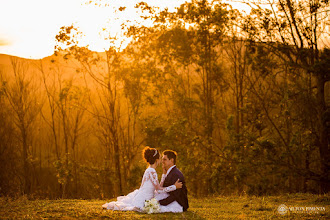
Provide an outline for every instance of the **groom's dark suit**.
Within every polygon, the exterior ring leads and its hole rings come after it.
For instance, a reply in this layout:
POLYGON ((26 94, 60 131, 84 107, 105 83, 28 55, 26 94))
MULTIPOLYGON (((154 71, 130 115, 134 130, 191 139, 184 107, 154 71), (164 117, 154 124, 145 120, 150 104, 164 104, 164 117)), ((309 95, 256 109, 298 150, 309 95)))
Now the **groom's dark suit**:
POLYGON ((167 187, 173 185, 179 178, 179 181, 183 183, 183 184, 182 188, 178 189, 174 190, 176 191, 169 192, 169 196, 168 197, 158 202, 162 205, 165 206, 173 202, 173 201, 177 201, 183 208, 183 211, 185 211, 189 208, 187 194, 187 188, 185 184, 185 180, 183 175, 180 170, 176 168, 176 166, 172 168, 172 169, 166 177, 163 184, 163 187, 167 187))

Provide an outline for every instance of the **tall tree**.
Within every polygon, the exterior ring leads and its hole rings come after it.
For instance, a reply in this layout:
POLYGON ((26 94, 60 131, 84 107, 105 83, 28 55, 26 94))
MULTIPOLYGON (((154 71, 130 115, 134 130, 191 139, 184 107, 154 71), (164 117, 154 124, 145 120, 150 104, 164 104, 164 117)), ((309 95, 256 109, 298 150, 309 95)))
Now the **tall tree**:
POLYGON ((8 81, 4 91, 12 109, 14 117, 14 122, 18 130, 18 139, 22 147, 21 149, 22 163, 24 182, 24 194, 30 194, 32 185, 31 182, 31 166, 30 161, 32 156, 31 153, 31 144, 33 133, 32 126, 37 116, 40 112, 40 105, 37 99, 38 95, 37 94, 38 88, 35 79, 33 79, 33 73, 29 71, 29 64, 25 62, 21 59, 12 57, 11 60, 11 64, 14 76, 12 80, 8 81))
MULTIPOLYGON (((120 91, 121 87, 119 78, 117 74, 120 62, 120 54, 113 45, 114 38, 109 37, 110 44, 111 46, 104 52, 104 56, 101 57, 91 51, 86 47, 78 47, 78 39, 79 31, 73 26, 62 27, 60 32, 56 37, 58 44, 56 50, 64 52, 64 56, 70 57, 78 61, 79 66, 78 70, 88 75, 88 79, 97 85, 96 94, 97 99, 93 100, 90 95, 89 100, 92 108, 90 111, 97 120, 101 135, 97 135, 105 146, 106 157, 105 159, 107 164, 106 167, 110 172, 112 165, 115 167, 116 180, 118 189, 116 194, 122 194, 123 190, 122 151, 122 144, 120 140, 121 108, 120 91), (64 44, 67 48, 61 48, 64 44)), ((91 86, 89 82, 91 82, 86 80, 86 86, 91 86)))
POLYGON ((310 76, 310 94, 317 99, 316 104, 309 103, 312 108, 316 108, 317 125, 312 127, 312 133, 315 137, 315 145, 318 146, 322 169, 321 173, 310 172, 305 174, 311 178, 317 177, 321 184, 321 192, 328 192, 330 188, 329 181, 329 172, 330 166, 329 157, 329 142, 325 120, 328 120, 324 117, 327 113, 327 107, 325 101, 325 94, 324 90, 325 84, 330 78, 329 72, 325 70, 330 68, 324 64, 322 53, 327 54, 327 45, 322 44, 323 39, 328 39, 323 29, 326 28, 326 19, 324 19, 329 9, 329 0, 306 0, 302 1, 280 0, 276 1, 264 1, 248 2, 248 4, 256 6, 246 18, 246 22, 243 29, 248 35, 250 40, 258 42, 268 42, 265 45, 269 51, 275 52, 278 58, 290 65, 292 69, 298 69, 310 76), (267 4, 267 8, 263 7, 262 3, 267 4))

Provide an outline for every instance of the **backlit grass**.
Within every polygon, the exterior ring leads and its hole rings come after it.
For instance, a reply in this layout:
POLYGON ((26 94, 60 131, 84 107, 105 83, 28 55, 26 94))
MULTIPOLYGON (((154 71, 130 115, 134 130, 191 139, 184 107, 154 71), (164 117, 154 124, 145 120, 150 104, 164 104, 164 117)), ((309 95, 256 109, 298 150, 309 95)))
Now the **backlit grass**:
POLYGON ((330 195, 295 194, 287 194, 289 195, 260 197, 252 196, 216 196, 201 198, 189 198, 190 207, 187 212, 176 214, 172 213, 154 214, 148 214, 133 212, 125 212, 106 210, 102 209, 101 205, 110 200, 72 200, 68 199, 58 200, 37 200, 31 201, 23 197, 16 199, 6 198, 4 197, 0 198, 0 219, 52 219, 56 218, 61 219, 289 219, 330 219, 329 208, 330 210, 330 195), (289 212, 281 216, 276 208, 282 204, 291 207, 324 207, 325 210, 318 213, 312 212, 289 212))

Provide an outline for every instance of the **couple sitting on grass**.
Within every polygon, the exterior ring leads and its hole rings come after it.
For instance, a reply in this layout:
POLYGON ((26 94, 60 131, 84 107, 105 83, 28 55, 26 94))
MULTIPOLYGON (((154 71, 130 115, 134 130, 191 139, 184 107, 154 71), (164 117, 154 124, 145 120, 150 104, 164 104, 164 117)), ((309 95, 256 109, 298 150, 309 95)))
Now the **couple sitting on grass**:
POLYGON ((125 196, 118 197, 116 201, 104 204, 102 207, 107 209, 125 211, 135 211, 152 213, 173 212, 182 212, 188 210, 187 186, 186 188, 184 176, 176 166, 176 159, 177 153, 171 150, 167 150, 163 152, 162 160, 160 157, 160 152, 154 148, 146 147, 143 152, 144 158, 149 165, 149 167, 145 170, 140 188, 132 192, 125 196), (156 168, 162 162, 163 172, 160 184, 159 184, 156 168))

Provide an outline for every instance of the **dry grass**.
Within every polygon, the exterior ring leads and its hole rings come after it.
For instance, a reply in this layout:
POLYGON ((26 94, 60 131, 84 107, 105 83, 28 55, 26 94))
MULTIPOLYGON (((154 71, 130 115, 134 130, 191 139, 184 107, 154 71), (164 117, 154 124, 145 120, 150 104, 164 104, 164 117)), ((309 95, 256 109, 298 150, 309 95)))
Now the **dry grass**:
POLYGON ((215 196, 196 199, 196 198, 189 197, 190 207, 188 211, 180 214, 169 213, 159 214, 148 214, 133 212, 125 212, 105 210, 102 209, 102 204, 110 201, 100 200, 38 200, 30 201, 24 197, 14 200, 10 198, 0 198, 0 218, 3 219, 289 219, 330 219, 329 208, 330 210, 330 195, 296 194, 287 194, 289 195, 260 197, 250 196, 215 196), (288 207, 324 207, 325 210, 318 213, 313 212, 305 213, 299 213, 289 212, 284 215, 280 215, 277 209, 280 204, 284 204, 288 207))

